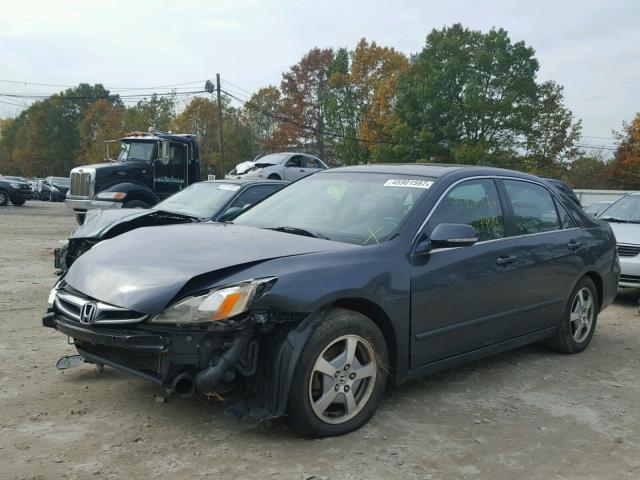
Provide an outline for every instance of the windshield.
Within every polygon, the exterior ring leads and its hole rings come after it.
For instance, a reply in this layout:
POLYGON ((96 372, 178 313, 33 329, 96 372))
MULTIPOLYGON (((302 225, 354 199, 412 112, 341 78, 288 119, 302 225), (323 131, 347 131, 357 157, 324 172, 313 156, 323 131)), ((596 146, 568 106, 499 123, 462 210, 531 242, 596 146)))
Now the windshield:
POLYGON ((27 181, 24 177, 12 176, 7 176, 3 178, 5 178, 9 180, 16 181, 20 182, 27 183, 27 181))
POLYGON ((309 176, 279 191, 236 218, 233 223, 283 231, 361 245, 377 244, 389 238, 396 228, 425 194, 433 183, 433 179, 424 177, 373 173, 352 173, 332 172, 309 176))
POLYGON ((613 204, 602 213, 598 218, 605 220, 629 222, 633 223, 640 222, 640 195, 629 195, 622 198, 613 204))
POLYGON ((270 154, 265 156, 261 157, 254 162, 257 164, 278 164, 291 156, 288 154, 270 154))
POLYGON ((122 141, 120 144, 120 152, 118 156, 118 161, 122 162, 133 161, 143 161, 148 162, 153 159, 156 145, 156 142, 152 141, 148 141, 144 142, 140 141, 135 142, 133 141, 122 141))
POLYGON ((69 178, 65 177, 52 177, 51 181, 50 183, 63 186, 69 186, 69 178))
POLYGON ((220 210, 235 194, 240 189, 240 185, 228 183, 208 182, 203 182, 194 184, 187 188, 173 195, 167 199, 155 205, 152 209, 173 212, 195 217, 208 219, 216 215, 220 210))

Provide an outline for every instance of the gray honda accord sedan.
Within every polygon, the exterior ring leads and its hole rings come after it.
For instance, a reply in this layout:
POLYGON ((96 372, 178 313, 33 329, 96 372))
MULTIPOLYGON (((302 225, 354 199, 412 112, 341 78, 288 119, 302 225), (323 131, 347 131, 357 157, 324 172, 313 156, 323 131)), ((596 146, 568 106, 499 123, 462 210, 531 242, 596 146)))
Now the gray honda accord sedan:
POLYGON ((79 355, 76 360, 112 367, 159 384, 181 396, 210 392, 224 399, 226 413, 253 420, 285 416, 294 430, 310 436, 340 435, 361 427, 376 412, 386 388, 419 376, 536 341, 543 341, 552 349, 566 354, 582 352, 592 340, 598 315, 615 297, 620 267, 611 226, 587 216, 573 201, 537 177, 501 169, 443 165, 398 164, 338 168, 317 173, 282 189, 230 223, 192 224, 140 228, 99 244, 77 260, 52 291, 43 324, 73 339, 79 355))

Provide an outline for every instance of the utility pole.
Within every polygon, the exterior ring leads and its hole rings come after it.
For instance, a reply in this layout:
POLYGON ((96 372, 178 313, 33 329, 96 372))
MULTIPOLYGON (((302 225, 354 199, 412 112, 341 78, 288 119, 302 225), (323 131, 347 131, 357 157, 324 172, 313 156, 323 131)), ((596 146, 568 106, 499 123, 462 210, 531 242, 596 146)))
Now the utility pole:
POLYGON ((222 109, 221 96, 221 92, 220 75, 218 72, 216 76, 218 113, 219 129, 220 154, 221 160, 221 174, 220 178, 224 180, 225 174, 225 169, 224 165, 225 161, 224 150, 223 120, 222 109))

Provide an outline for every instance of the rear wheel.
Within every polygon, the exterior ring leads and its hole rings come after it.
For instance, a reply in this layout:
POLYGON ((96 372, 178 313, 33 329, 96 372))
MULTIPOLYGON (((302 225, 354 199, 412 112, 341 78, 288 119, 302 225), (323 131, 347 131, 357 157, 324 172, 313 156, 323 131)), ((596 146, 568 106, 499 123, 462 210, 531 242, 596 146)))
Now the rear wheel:
POLYGON ((599 300, 596 287, 591 279, 585 276, 575 286, 564 309, 563 317, 554 336, 547 341, 548 345, 555 350, 564 353, 578 353, 587 348, 595 332, 599 307, 599 300))
POLYGON ((6 206, 9 200, 8 194, 4 190, 0 190, 0 206, 6 206))
POLYGON ((289 415, 288 422, 296 431, 305 435, 319 437, 341 435, 358 429, 368 421, 377 409, 382 399, 388 378, 388 352, 384 338, 380 330, 370 319, 359 313, 343 309, 333 309, 327 313, 323 322, 312 335, 302 353, 293 378, 288 411, 289 415))
POLYGON ((126 202, 123 204, 123 208, 149 208, 149 205, 143 201, 139 200, 133 200, 126 202))

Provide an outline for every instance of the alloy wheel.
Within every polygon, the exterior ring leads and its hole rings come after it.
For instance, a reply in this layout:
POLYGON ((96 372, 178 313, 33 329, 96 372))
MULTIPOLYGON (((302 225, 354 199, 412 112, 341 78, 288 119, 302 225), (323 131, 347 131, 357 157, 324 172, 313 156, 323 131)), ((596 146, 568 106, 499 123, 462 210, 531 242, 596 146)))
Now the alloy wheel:
POLYGON ((573 301, 570 316, 570 325, 573 338, 576 343, 582 343, 588 336, 590 332, 594 317, 594 304, 592 292, 587 288, 583 286, 576 294, 573 301))
POLYGON ((326 423, 335 424, 340 424, 348 421, 357 415, 367 403, 372 393, 378 373, 378 367, 374 350, 369 341, 357 335, 345 335, 334 340, 324 349, 315 362, 309 384, 309 399, 313 410, 317 417, 326 423))

